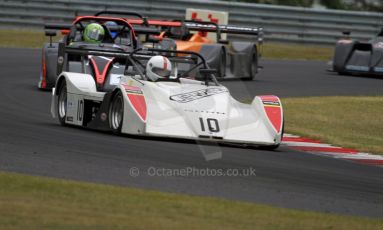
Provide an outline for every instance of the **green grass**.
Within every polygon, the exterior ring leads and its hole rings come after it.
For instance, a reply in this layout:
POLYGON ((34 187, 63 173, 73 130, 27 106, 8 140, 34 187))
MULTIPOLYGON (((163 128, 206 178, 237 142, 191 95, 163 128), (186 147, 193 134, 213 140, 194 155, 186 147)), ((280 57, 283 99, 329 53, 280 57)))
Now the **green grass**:
MULTIPOLYGON (((319 60, 326 61, 331 59, 333 52, 333 48, 328 46, 306 45, 289 44, 275 43, 266 43, 262 46, 262 54, 263 58, 282 59, 307 60, 319 60)), ((0 47, 11 47, 34 48, 41 48, 43 43, 49 41, 49 38, 44 36, 43 30, 0 30, 0 47)))
POLYGON ((297 98, 289 98, 281 99, 284 107, 286 125, 285 130, 287 132, 313 138, 344 147, 355 148, 362 151, 383 154, 383 96, 377 97, 319 97, 297 98))
POLYGON ((333 55, 333 47, 328 46, 310 45, 287 44, 279 43, 265 43, 262 49, 262 55, 264 58, 279 59, 303 60, 310 60, 327 61, 331 59, 333 55))
POLYGON ((289 229, 356 229, 383 229, 383 219, 374 219, 318 213, 307 211, 298 211, 262 205, 212 198, 182 195, 167 193, 78 182, 21 175, 12 173, 0 173, 0 223, 1 229, 39 229, 161 229, 289 229))
POLYGON ((0 47, 10 47, 31 48, 41 48, 43 44, 43 43, 49 41, 49 37, 44 36, 44 32, 42 29, 41 31, 37 30, 31 30, 22 29, 18 30, 0 30, 0 47))
MULTIPOLYGON (((285 209, 262 205, 212 198, 182 195, 111 186, 19 175, 10 173, 0 173, 0 229, 166 229, 307 229, 383 229, 383 219, 373 219, 285 209)), ((370 152, 383 153, 383 122, 381 114, 383 114, 383 97, 319 97, 317 98, 291 98, 283 99, 286 119, 286 132, 307 136, 335 144, 370 152)), ((275 44, 265 44, 262 56, 269 58, 320 60, 327 60, 331 58, 332 48, 327 47, 275 44)), ((0 47, 19 47, 40 48, 43 42, 48 40, 41 31, 9 31, 0 30, 0 47)))

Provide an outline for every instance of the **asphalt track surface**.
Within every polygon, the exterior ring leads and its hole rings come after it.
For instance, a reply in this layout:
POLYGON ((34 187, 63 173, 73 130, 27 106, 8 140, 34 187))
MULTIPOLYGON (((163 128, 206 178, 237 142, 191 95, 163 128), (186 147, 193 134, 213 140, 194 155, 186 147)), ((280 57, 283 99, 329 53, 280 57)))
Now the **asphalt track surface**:
MULTIPOLYGON (((123 136, 117 136, 107 133, 70 127, 62 127, 50 115, 50 93, 37 90, 36 85, 39 71, 40 51, 31 49, 0 49, 0 67, 1 73, 0 96, 0 170, 52 177, 157 190, 178 193, 209 196, 274 205, 274 206, 362 216, 383 217, 383 168, 364 165, 298 152, 282 147, 275 151, 270 151, 222 146, 208 146, 165 140, 155 140, 123 136), (257 176, 150 176, 148 170, 151 166, 157 169, 216 169, 221 170, 254 168, 257 176), (223 152, 220 160, 206 161, 201 152, 211 148, 218 148, 223 152), (131 176, 132 166, 139 170, 139 176, 131 176)), ((336 76, 325 72, 326 63, 320 62, 286 61, 268 61, 262 62, 265 68, 255 81, 251 82, 224 81, 235 93, 237 97, 245 97, 257 94, 276 94, 282 96, 339 95, 375 95, 383 93, 383 80, 371 78, 336 76)))

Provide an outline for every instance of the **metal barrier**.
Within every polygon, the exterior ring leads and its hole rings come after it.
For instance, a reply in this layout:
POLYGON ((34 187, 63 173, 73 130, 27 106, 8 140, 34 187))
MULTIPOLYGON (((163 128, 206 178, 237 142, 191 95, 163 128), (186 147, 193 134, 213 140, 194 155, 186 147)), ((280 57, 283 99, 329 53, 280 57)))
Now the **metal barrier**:
MULTIPOLYGON (((383 14, 379 13, 356 12, 350 11, 326 10, 305 8, 231 2, 192 0, 163 0, 159 1, 153 0, 59 0, 0 0, 0 22, 2 26, 33 27, 42 28, 43 24, 49 22, 71 22, 75 15, 81 15, 92 14, 101 10, 120 10, 135 11, 151 18, 166 19, 183 19, 187 8, 219 10, 229 12, 229 23, 237 25, 260 26, 264 28, 266 41, 294 42, 301 43, 332 44, 340 37, 342 31, 347 30, 352 31, 352 37, 364 40, 370 38, 380 30, 383 20, 383 14)), ((240 36, 235 36, 239 39, 247 39, 240 36)))

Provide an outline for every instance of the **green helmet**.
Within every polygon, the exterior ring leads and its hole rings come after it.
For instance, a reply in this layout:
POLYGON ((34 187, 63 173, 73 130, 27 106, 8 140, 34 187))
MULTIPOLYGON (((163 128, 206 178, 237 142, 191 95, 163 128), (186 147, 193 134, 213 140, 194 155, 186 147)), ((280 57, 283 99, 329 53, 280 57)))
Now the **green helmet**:
POLYGON ((104 29, 100 24, 96 23, 90 23, 92 24, 88 24, 85 29, 83 34, 83 38, 85 42, 95 43, 99 43, 102 41, 105 34, 105 30, 104 29))

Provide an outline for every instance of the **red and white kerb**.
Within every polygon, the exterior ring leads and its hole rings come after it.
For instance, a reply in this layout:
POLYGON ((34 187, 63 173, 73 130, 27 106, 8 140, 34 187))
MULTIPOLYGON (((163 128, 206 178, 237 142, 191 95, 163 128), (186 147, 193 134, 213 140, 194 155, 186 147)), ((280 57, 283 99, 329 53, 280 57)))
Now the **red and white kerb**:
POLYGON ((368 153, 361 152, 355 149, 345 148, 324 143, 319 142, 321 141, 289 134, 284 134, 282 142, 283 145, 287 146, 292 149, 299 151, 311 153, 339 159, 342 159, 359 163, 374 165, 383 167, 383 156, 379 155, 376 155, 368 153))

